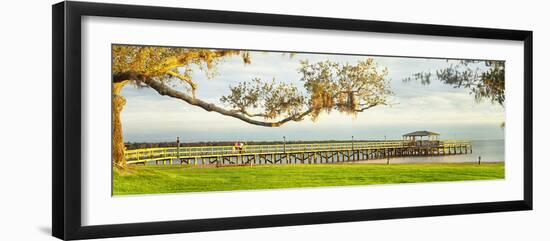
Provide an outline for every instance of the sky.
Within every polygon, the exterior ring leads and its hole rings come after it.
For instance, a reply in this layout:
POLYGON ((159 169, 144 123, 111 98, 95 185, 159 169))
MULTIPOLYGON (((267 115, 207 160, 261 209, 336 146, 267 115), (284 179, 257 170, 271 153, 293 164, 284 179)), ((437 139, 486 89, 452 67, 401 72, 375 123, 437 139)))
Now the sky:
POLYGON ((198 83, 197 98, 222 106, 220 96, 229 94, 229 86, 235 86, 240 82, 259 78, 269 81, 273 79, 301 86, 299 70, 300 60, 307 60, 311 63, 327 60, 352 64, 367 58, 373 58, 378 65, 388 69, 388 77, 393 94, 389 99, 391 105, 374 107, 353 117, 333 111, 329 114, 324 113, 314 122, 307 118, 300 122, 291 122, 276 128, 255 126, 236 119, 213 112, 208 112, 177 99, 161 95, 149 88, 137 88, 127 84, 121 93, 126 99, 126 104, 121 115, 125 142, 153 142, 174 141, 178 135, 183 142, 216 141, 281 141, 284 135, 287 140, 348 140, 353 136, 355 140, 384 140, 401 139, 401 135, 412 131, 425 130, 433 131, 441 134, 440 139, 494 140, 504 138, 504 130, 499 126, 505 119, 503 106, 488 100, 476 101, 468 89, 451 87, 436 80, 429 85, 423 85, 416 81, 404 82, 403 79, 417 72, 434 72, 449 65, 448 60, 440 59, 322 54, 312 54, 298 53, 293 56, 277 53, 251 52, 252 64, 245 65, 239 56, 224 59, 216 68, 216 74, 210 79, 198 69, 193 72, 193 79, 198 83))

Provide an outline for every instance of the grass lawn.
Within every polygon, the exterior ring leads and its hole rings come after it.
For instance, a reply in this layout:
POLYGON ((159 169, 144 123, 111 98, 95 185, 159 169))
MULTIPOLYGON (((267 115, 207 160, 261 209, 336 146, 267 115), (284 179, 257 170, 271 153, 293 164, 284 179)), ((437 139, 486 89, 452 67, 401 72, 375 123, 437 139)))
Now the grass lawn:
POLYGON ((403 183, 436 182, 470 180, 481 180, 500 179, 504 178, 504 163, 484 163, 480 165, 476 163, 432 163, 428 164, 342 164, 284 165, 266 165, 231 167, 209 168, 178 166, 131 166, 128 170, 122 171, 115 170, 113 174, 113 195, 167 193, 216 191, 308 187, 359 185, 403 183))

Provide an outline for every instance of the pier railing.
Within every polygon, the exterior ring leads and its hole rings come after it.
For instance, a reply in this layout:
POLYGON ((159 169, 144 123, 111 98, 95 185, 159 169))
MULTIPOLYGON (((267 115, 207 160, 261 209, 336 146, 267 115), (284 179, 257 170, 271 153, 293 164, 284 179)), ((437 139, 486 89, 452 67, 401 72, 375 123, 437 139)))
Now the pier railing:
POLYGON ((377 150, 402 148, 451 148, 459 146, 471 146, 470 141, 452 140, 434 141, 428 146, 417 146, 419 142, 401 141, 368 141, 346 142, 324 143, 290 144, 251 145, 245 145, 240 151, 232 146, 208 146, 186 147, 178 147, 148 148, 140 149, 126 150, 125 155, 128 164, 143 163, 152 161, 193 158, 205 158, 232 155, 230 156, 265 154, 277 154, 286 153, 290 154, 316 152, 339 151, 347 151, 376 149, 377 150))

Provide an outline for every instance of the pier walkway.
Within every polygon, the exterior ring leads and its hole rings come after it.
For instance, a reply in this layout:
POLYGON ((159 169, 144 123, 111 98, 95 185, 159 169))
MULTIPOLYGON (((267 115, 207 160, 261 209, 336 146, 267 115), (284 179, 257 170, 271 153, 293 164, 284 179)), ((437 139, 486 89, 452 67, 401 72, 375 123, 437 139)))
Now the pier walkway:
POLYGON ((248 165, 271 164, 308 164, 331 163, 388 158, 395 157, 449 155, 466 154, 472 152, 472 146, 470 141, 446 140, 444 141, 368 141, 321 143, 299 144, 251 145, 247 145, 241 150, 236 150, 231 146, 209 146, 187 147, 148 148, 142 149, 128 150, 124 153, 128 164, 148 164, 215 165, 248 165))

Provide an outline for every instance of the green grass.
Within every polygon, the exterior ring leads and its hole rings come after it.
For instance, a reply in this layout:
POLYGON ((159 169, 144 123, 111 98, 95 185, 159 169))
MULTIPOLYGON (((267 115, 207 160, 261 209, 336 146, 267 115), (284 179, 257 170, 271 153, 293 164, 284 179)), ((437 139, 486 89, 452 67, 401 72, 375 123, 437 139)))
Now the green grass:
POLYGON ((232 167, 208 168, 177 166, 133 166, 124 171, 113 171, 113 195, 168 193, 263 189, 312 187, 406 183, 457 181, 468 180, 487 180, 504 178, 504 163, 486 163, 479 165, 472 163, 432 163, 428 164, 328 164, 306 165, 267 165, 232 167))

